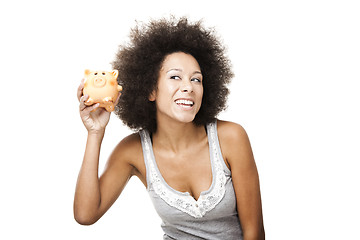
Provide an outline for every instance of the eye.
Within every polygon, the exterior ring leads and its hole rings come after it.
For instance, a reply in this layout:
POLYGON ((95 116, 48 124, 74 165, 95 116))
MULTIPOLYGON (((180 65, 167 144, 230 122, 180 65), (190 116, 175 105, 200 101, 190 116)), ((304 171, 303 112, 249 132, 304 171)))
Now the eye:
POLYGON ((197 82, 201 83, 201 79, 199 78, 194 78, 191 80, 197 82))
POLYGON ((171 76, 170 79, 180 80, 179 79, 181 78, 178 76, 171 76))
POLYGON ((105 75, 104 71, 103 73, 102 71, 102 75, 105 75))
POLYGON ((93 74, 95 75, 99 74, 97 73, 97 72, 93 74))

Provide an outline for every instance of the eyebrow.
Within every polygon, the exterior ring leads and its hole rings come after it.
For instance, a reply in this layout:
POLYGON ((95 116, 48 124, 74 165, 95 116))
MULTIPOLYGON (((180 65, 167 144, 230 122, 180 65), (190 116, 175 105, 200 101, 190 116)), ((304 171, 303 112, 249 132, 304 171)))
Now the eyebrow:
MULTIPOLYGON (((171 71, 178 71, 182 72, 182 69, 174 68, 175 69, 171 69, 166 72, 167 73, 171 71)), ((202 74, 201 71, 197 71, 197 70, 192 73, 194 74, 202 74)))

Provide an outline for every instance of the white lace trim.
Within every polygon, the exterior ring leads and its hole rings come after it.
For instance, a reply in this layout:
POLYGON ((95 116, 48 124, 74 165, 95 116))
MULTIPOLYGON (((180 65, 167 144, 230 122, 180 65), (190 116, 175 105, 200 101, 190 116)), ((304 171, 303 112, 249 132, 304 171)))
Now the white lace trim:
MULTIPOLYGON (((214 176, 210 191, 202 192, 197 201, 190 195, 182 195, 181 192, 175 192, 163 183, 154 164, 154 159, 152 159, 150 138, 147 132, 143 131, 139 132, 143 136, 146 158, 147 163, 148 161, 149 173, 146 175, 149 177, 148 182, 152 187, 158 196, 171 206, 196 218, 201 218, 208 212, 211 210, 221 201, 225 194, 225 190, 226 178, 221 161, 222 161, 221 156, 216 144, 216 127, 215 123, 208 124, 210 139, 210 148, 212 148, 213 159, 212 166, 214 176)), ((149 185, 147 189, 151 189, 149 185)))

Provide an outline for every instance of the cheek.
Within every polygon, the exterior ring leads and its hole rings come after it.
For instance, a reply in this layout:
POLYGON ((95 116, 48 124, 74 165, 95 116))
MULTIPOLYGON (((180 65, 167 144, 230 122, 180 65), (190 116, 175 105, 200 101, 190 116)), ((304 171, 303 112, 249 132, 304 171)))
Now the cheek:
POLYGON ((167 86, 162 86, 157 89, 156 98, 156 100, 157 104, 164 105, 162 104, 167 104, 172 98, 171 89, 167 86))
POLYGON ((200 103, 199 109, 200 108, 202 104, 203 94, 203 90, 202 88, 198 95, 198 100, 200 103))
POLYGON ((161 86, 158 90, 158 96, 165 99, 166 98, 172 98, 176 93, 178 88, 177 87, 175 84, 168 84, 164 86, 161 86))
POLYGON ((202 86, 200 87, 199 88, 197 92, 197 97, 198 95, 201 100, 203 96, 203 87, 202 86))

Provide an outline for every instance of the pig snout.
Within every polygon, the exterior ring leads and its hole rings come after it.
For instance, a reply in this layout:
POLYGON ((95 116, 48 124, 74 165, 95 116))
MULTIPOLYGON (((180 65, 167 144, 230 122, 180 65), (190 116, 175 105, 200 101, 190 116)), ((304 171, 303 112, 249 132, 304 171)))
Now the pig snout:
POLYGON ((105 86, 106 82, 106 79, 100 78, 95 78, 94 81, 94 86, 97 87, 101 87, 105 86))

